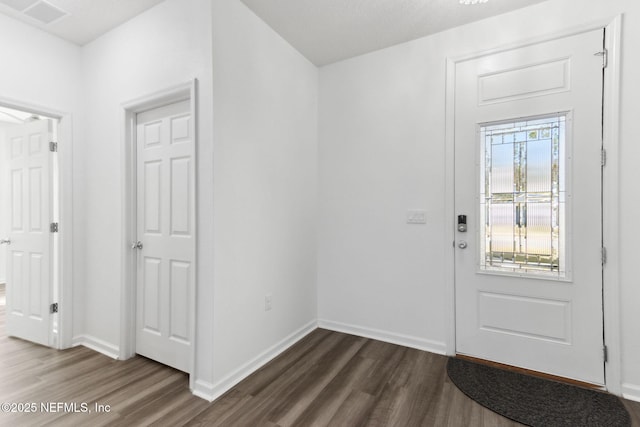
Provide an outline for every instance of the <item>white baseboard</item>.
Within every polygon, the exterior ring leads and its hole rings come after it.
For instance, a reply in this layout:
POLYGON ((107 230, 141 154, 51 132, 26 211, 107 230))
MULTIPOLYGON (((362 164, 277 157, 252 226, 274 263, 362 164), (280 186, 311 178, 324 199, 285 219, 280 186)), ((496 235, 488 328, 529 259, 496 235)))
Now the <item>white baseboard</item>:
POLYGON ((640 403, 640 385, 636 385, 628 383, 623 383, 621 389, 622 387, 622 396, 626 399, 635 401, 640 403))
POLYGON ((325 320, 318 320, 318 327, 320 328, 360 336, 394 344, 404 346, 442 355, 446 355, 446 344, 441 342, 385 331, 364 327, 325 320))
POLYGON ((215 393, 215 385, 211 383, 201 380, 196 379, 194 384, 194 388, 191 390, 193 395, 201 398, 211 402, 218 397, 213 397, 215 393))
POLYGON ((288 336, 239 368, 221 380, 214 384, 204 381, 196 379, 194 388, 192 391, 193 394, 210 402, 215 400, 241 381, 259 369, 317 328, 317 322, 314 320, 288 336))
POLYGON ((72 347, 81 345, 103 354, 114 359, 119 359, 119 347, 112 344, 89 335, 78 335, 73 338, 72 343, 72 347))

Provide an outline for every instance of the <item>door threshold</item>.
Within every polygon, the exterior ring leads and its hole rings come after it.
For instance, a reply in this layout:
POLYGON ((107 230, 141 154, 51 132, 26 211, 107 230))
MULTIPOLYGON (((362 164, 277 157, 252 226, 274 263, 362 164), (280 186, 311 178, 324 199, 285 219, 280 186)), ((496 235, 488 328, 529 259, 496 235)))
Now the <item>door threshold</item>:
POLYGON ((522 374, 530 376, 549 380, 586 389, 600 391, 607 391, 606 386, 581 381, 542 372, 527 369, 484 359, 474 357, 462 354, 456 354, 456 358, 508 371, 522 374))

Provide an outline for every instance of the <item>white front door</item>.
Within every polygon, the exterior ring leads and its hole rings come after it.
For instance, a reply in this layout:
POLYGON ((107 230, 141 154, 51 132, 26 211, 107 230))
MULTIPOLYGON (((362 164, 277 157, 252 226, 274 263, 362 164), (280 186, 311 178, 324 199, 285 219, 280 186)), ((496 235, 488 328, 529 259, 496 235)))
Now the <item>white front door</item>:
POLYGON ((455 282, 456 290, 456 349, 457 353, 596 384, 604 383, 602 288, 601 163, 602 131, 602 57, 594 55, 603 50, 603 30, 581 34, 478 57, 456 63, 455 104, 455 207, 458 223, 466 223, 466 231, 456 230, 455 282))
POLYGON ((140 244, 137 262, 137 302, 136 353, 186 372, 190 372, 192 337, 191 324, 192 308, 191 304, 195 278, 195 143, 192 128, 189 100, 139 113, 137 119, 137 233, 140 244))
POLYGON ((49 143, 52 139, 53 127, 51 120, 35 120, 26 124, 13 126, 6 129, 6 170, 2 173, 7 197, 6 212, 8 235, 2 239, 7 248, 6 327, 8 335, 20 338, 44 345, 49 345, 51 326, 50 304, 52 267, 51 259, 52 243, 50 228, 52 200, 51 175, 52 154, 49 150, 49 143))

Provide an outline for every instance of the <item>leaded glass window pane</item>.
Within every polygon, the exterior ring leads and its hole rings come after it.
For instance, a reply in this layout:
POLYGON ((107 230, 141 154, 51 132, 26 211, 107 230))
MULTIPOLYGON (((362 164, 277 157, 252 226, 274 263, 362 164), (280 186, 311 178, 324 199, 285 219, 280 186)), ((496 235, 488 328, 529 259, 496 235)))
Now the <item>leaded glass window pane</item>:
POLYGON ((551 275, 561 278, 565 277, 565 226, 564 222, 565 200, 565 133, 566 115, 560 114, 552 117, 525 119, 508 123, 490 124, 480 127, 481 157, 480 203, 481 221, 481 243, 480 270, 551 275))

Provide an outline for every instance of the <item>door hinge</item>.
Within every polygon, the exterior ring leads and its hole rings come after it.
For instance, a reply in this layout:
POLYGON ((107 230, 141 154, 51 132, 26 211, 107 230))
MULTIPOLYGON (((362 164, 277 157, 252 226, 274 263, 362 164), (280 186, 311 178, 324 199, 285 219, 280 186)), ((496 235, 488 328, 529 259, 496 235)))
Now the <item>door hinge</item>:
POLYGON ((594 56, 601 56, 603 59, 602 68, 607 68, 608 64, 608 51, 606 48, 601 51, 595 53, 594 56))
POLYGON ((602 167, 606 166, 607 156, 606 149, 602 148, 601 151, 601 165, 602 167))
POLYGON ((602 247, 601 250, 601 256, 603 266, 607 261, 607 251, 605 247, 602 247))
POLYGON ((56 142, 51 141, 49 144, 49 148, 51 152, 57 152, 58 150, 58 143, 56 142))
POLYGON ((53 233, 57 233, 59 230, 59 224, 56 222, 50 224, 50 232, 53 233))
POLYGON ((603 354, 604 362, 607 363, 608 361, 608 349, 606 345, 604 345, 603 348, 603 354))
POLYGON ((58 313, 58 303, 52 303, 50 306, 50 312, 51 314, 58 313))

